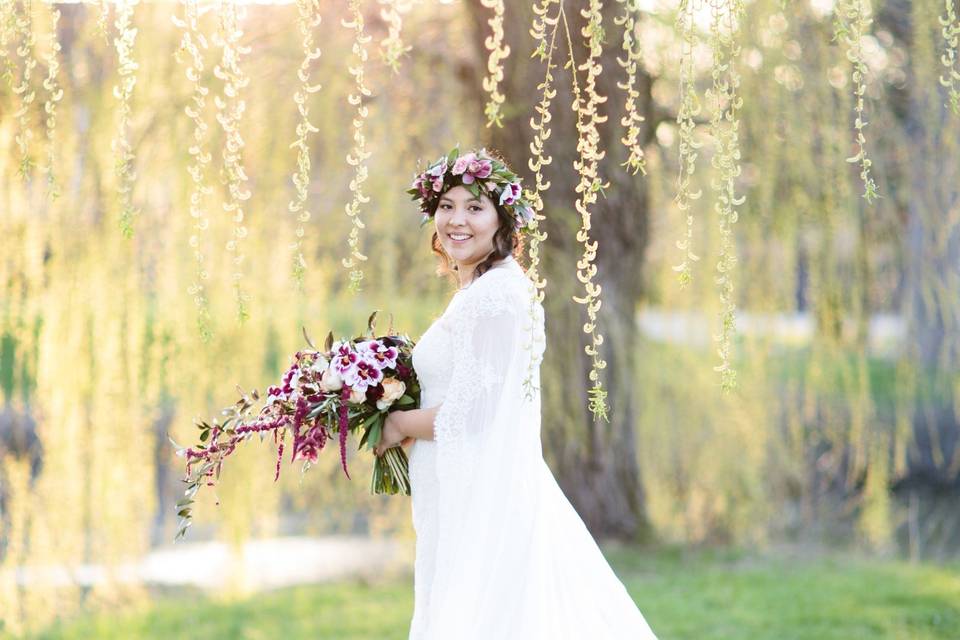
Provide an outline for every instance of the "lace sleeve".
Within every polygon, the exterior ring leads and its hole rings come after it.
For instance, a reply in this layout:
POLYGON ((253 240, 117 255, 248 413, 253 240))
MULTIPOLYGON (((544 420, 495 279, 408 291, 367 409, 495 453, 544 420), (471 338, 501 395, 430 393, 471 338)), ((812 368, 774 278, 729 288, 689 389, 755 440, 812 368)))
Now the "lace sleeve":
POLYGON ((450 319, 453 326, 453 351, 450 355, 453 361, 449 386, 434 421, 434 438, 437 444, 437 475, 442 482, 453 470, 470 473, 480 441, 497 418, 497 411, 504 403, 505 383, 515 355, 521 352, 522 327, 519 312, 521 308, 507 283, 490 281, 476 291, 465 292, 465 297, 450 319))

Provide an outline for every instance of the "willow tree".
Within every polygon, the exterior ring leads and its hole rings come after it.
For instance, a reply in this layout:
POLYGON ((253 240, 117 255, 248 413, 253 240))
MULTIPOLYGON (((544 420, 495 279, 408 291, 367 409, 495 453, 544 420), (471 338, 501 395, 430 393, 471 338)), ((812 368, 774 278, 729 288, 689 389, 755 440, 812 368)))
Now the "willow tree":
MULTIPOLYGON (((550 107, 552 136, 543 140, 544 155, 553 159, 546 172, 551 186, 543 193, 545 217, 540 224, 547 237, 541 272, 546 281, 545 296, 548 347, 543 364, 544 396, 543 435, 561 485, 593 534, 606 537, 641 540, 651 536, 637 456, 634 360, 638 339, 635 311, 644 294, 643 267, 648 236, 650 197, 646 181, 629 169, 632 148, 622 143, 621 119, 629 116, 620 84, 626 77, 615 57, 625 55, 619 41, 624 29, 613 25, 625 13, 622 2, 605 2, 600 11, 604 45, 596 61, 603 69, 595 78, 597 94, 607 99, 597 107, 608 123, 597 128, 597 146, 606 154, 599 166, 604 192, 591 207, 595 216, 590 239, 598 243, 595 281, 602 289, 603 306, 597 323, 605 341, 601 346, 609 404, 608 421, 588 411, 591 361, 583 350, 583 325, 591 321, 585 308, 570 301, 577 294, 576 266, 583 249, 576 238, 582 219, 574 207, 580 175, 570 167, 579 159, 573 140, 577 134, 577 116, 571 109, 577 90, 587 92, 588 70, 579 69, 576 88, 568 64, 571 51, 578 67, 590 58, 589 39, 582 34, 589 21, 579 12, 587 3, 568 3, 565 11, 570 41, 560 21, 552 55, 555 96, 550 107)), ((512 53, 501 61, 504 67, 500 88, 506 99, 501 111, 502 127, 490 126, 485 143, 512 158, 527 158, 538 133, 531 128, 532 104, 539 97, 531 90, 543 81, 547 66, 530 57, 537 45, 528 32, 536 15, 528 3, 509 4, 510 16, 503 22, 503 41, 512 53)), ((640 67, 636 73, 636 113, 643 119, 635 132, 641 146, 649 142, 658 120, 667 114, 656 112, 650 92, 651 79, 640 67)), ((493 12, 477 3, 469 4, 476 50, 484 53, 493 12)), ((484 55, 464 78, 477 106, 487 102, 481 75, 488 61, 484 55)), ((536 182, 528 168, 517 163, 527 185, 536 182)), ((556 4, 548 8, 550 19, 558 12, 556 4)), ((545 25, 550 39, 554 25, 545 25)))

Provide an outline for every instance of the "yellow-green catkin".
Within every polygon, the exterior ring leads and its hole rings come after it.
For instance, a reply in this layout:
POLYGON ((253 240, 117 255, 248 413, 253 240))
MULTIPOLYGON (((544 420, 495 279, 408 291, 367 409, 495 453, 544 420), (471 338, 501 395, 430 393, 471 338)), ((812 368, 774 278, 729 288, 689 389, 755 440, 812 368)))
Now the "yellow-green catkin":
POLYGON ((679 168, 677 183, 677 192, 674 201, 681 212, 686 212, 685 237, 676 242, 676 246, 683 254, 682 262, 672 267, 678 274, 679 287, 683 289, 691 283, 693 263, 700 259, 693 251, 694 216, 691 211, 691 202, 702 197, 702 190, 692 191, 691 180, 696 168, 696 161, 702 144, 696 140, 696 118, 702 109, 695 83, 694 51, 699 41, 694 20, 695 13, 703 4, 697 0, 681 0, 675 22, 675 29, 680 42, 679 93, 679 106, 677 115, 679 168))
POLYGON ((614 19, 615 24, 623 26, 622 46, 624 57, 617 57, 617 61, 626 73, 626 80, 617 82, 617 86, 626 92, 625 113, 621 120, 621 124, 625 129, 625 135, 620 139, 629 153, 627 160, 621 164, 635 175, 638 171, 646 175, 645 159, 642 144, 640 140, 640 124, 646 119, 638 112, 637 99, 640 94, 636 87, 638 70, 641 60, 641 43, 639 39, 640 13, 639 0, 617 0, 624 5, 624 14, 614 19))
POLYGON ((578 158, 573 164, 580 178, 575 190, 578 196, 575 206, 581 217, 581 226, 577 234, 577 241, 583 244, 584 252, 577 264, 577 278, 585 287, 585 296, 573 296, 573 300, 587 307, 588 320, 583 326, 583 331, 591 337, 591 343, 584 346, 584 351, 593 358, 589 378, 592 385, 588 390, 590 410, 596 419, 609 420, 606 399, 607 393, 600 380, 600 372, 607 364, 600 356, 599 348, 603 342, 603 337, 597 330, 597 313, 601 305, 601 286, 592 281, 598 269, 593 262, 597 254, 598 241, 590 241, 591 217, 589 206, 596 202, 597 194, 606 186, 598 174, 599 161, 606 155, 599 147, 600 136, 597 125, 606 121, 609 117, 600 115, 598 107, 608 99, 596 90, 597 77, 602 73, 601 57, 604 34, 602 23, 602 1, 591 0, 588 8, 580 10, 587 23, 581 30, 588 48, 588 58, 578 66, 573 57, 572 37, 565 14, 562 14, 570 59, 574 100, 572 107, 577 114, 578 158), (581 92, 576 76, 576 70, 585 70, 587 74, 585 89, 581 92))
POLYGON ((493 33, 485 39, 485 46, 489 53, 487 64, 488 75, 482 80, 483 89, 489 94, 489 99, 485 106, 486 126, 496 125, 502 128, 502 107, 506 97, 499 90, 499 85, 503 79, 504 73, 502 60, 510 55, 510 47, 504 43, 503 19, 504 13, 504 0, 479 0, 484 7, 493 9, 495 15, 488 21, 493 33))
POLYGON ((368 259, 359 249, 359 230, 366 227, 359 217, 360 205, 369 202, 370 198, 363 193, 363 183, 368 179, 368 169, 366 161, 372 153, 366 149, 364 126, 368 113, 368 107, 363 101, 364 96, 370 97, 371 93, 364 80, 365 66, 368 56, 366 46, 372 38, 365 31, 362 0, 351 0, 349 7, 351 18, 340 21, 343 26, 354 30, 354 41, 352 47, 352 52, 356 58, 355 64, 348 67, 355 80, 355 91, 348 96, 348 102, 358 110, 352 121, 353 131, 353 147, 346 157, 347 163, 354 168, 354 175, 349 184, 352 200, 344 208, 353 224, 348 239, 350 255, 342 260, 343 267, 350 269, 349 290, 353 293, 360 292, 363 273, 359 264, 368 259))
POLYGON ((308 135, 320 130, 310 122, 308 100, 310 95, 320 90, 321 84, 311 84, 310 69, 312 63, 320 57, 322 51, 314 44, 313 31, 321 22, 318 0, 297 0, 298 14, 298 29, 301 35, 304 57, 298 71, 298 78, 301 83, 293 98, 301 118, 296 127, 297 138, 290 146, 297 149, 297 169, 291 177, 296 192, 295 198, 290 201, 287 209, 298 219, 294 242, 291 246, 293 259, 292 274, 297 289, 302 292, 304 288, 304 278, 306 263, 302 248, 303 238, 305 234, 304 226, 310 219, 310 213, 306 205, 309 191, 311 162, 308 135))
POLYGON ((184 17, 171 16, 173 23, 183 30, 180 46, 175 57, 186 65, 185 75, 192 85, 191 102, 183 108, 185 113, 193 123, 193 139, 187 150, 192 160, 187 169, 190 179, 189 211, 193 222, 193 231, 189 237, 189 242, 196 264, 195 278, 186 291, 194 298, 197 314, 196 319, 200 337, 204 343, 209 343, 212 337, 211 319, 206 284, 209 280, 209 273, 205 265, 203 238, 209 228, 209 219, 205 201, 213 188, 207 184, 208 171, 212 158, 208 141, 209 126, 202 117, 209 88, 202 83, 204 66, 203 51, 207 49, 207 41, 200 27, 200 16, 198 0, 182 0, 184 17))
MULTIPOLYGON (((536 87, 541 91, 539 103, 534 107, 537 115, 530 118, 529 124, 533 132, 533 140, 530 144, 531 156, 527 165, 534 175, 534 189, 526 189, 526 197, 531 204, 533 211, 529 232, 530 238, 529 251, 530 261, 526 274, 533 284, 529 313, 530 321, 528 347, 532 352, 537 337, 535 331, 535 316, 536 302, 543 302, 546 279, 539 276, 540 246, 547 236, 547 231, 540 229, 540 221, 546 218, 542 213, 544 208, 542 195, 550 186, 543 173, 543 168, 552 162, 552 157, 545 153, 544 144, 551 134, 550 122, 552 118, 550 110, 552 100, 556 95, 553 72, 555 65, 554 54, 562 4, 559 0, 542 0, 540 4, 533 6, 534 18, 529 33, 538 44, 530 57, 537 57, 546 64, 544 80, 536 87), (557 14, 549 16, 553 4, 557 6, 557 14)), ((537 361, 531 356, 523 385, 526 397, 532 398, 537 389, 533 382, 537 361)))

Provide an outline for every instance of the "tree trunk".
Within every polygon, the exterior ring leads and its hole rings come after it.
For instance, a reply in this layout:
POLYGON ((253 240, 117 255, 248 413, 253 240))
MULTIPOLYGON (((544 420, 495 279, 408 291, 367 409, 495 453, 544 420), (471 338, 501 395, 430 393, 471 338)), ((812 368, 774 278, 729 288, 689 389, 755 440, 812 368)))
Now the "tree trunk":
MULTIPOLYGON (((586 308, 570 298, 584 293, 576 275, 576 263, 582 254, 582 245, 575 241, 581 218, 574 208, 578 176, 572 164, 577 157, 577 136, 569 69, 562 69, 569 56, 561 21, 554 52, 556 96, 551 104, 553 134, 545 145, 554 162, 542 169, 552 185, 544 195, 545 217, 541 228, 549 234, 541 249, 541 275, 547 279, 545 302, 547 345, 542 374, 544 409, 543 431, 546 456, 553 462, 560 485, 594 536, 645 542, 651 535, 638 462, 634 404, 635 354, 639 342, 635 311, 643 292, 642 274, 649 229, 648 188, 643 174, 632 175, 619 165, 629 155, 619 139, 625 134, 619 120, 624 112, 625 92, 615 86, 627 76, 616 60, 623 30, 612 21, 623 6, 609 1, 603 9, 603 26, 607 33, 597 91, 608 98, 599 111, 609 119, 599 125, 600 147, 607 154, 600 164, 600 176, 611 185, 592 207, 591 239, 599 242, 595 280, 603 288, 597 328, 604 338, 600 356, 608 363, 600 375, 608 394, 609 422, 594 420, 587 407, 591 358, 582 351, 589 338, 581 329, 587 319, 586 308)), ((510 3, 504 23, 505 41, 512 51, 504 61, 504 78, 499 90, 505 95, 503 126, 481 129, 481 144, 501 152, 530 187, 535 181, 527 165, 533 133, 529 121, 540 98, 536 86, 543 80, 545 65, 530 56, 536 45, 529 34, 532 15, 529 5, 510 3)), ((487 97, 480 82, 486 71, 487 54, 483 42, 492 33, 488 21, 494 13, 477 3, 468 3, 478 64, 461 74, 480 122, 487 97)), ((649 76, 640 71, 638 109, 647 120, 640 138, 649 144, 654 118, 649 76)), ((565 6, 578 66, 587 56, 580 30, 584 23, 580 11, 586 1, 565 6)), ((577 78, 582 90, 586 80, 582 70, 577 78)))

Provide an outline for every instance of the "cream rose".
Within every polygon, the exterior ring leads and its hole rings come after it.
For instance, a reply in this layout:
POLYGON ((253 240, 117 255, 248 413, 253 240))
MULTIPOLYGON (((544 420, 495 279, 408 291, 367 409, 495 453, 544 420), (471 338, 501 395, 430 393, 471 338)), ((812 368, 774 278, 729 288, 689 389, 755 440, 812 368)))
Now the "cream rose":
POLYGON ((405 391, 405 383, 393 377, 386 377, 382 383, 384 389, 384 393, 377 401, 377 408, 382 411, 389 407, 398 399, 404 395, 405 391))
POLYGON ((332 366, 331 366, 322 373, 320 384, 321 389, 326 392, 339 391, 342 387, 343 381, 338 371, 332 366))
POLYGON ((366 398, 366 390, 362 390, 358 388, 353 388, 350 393, 349 400, 352 403, 358 404, 364 402, 366 398))

